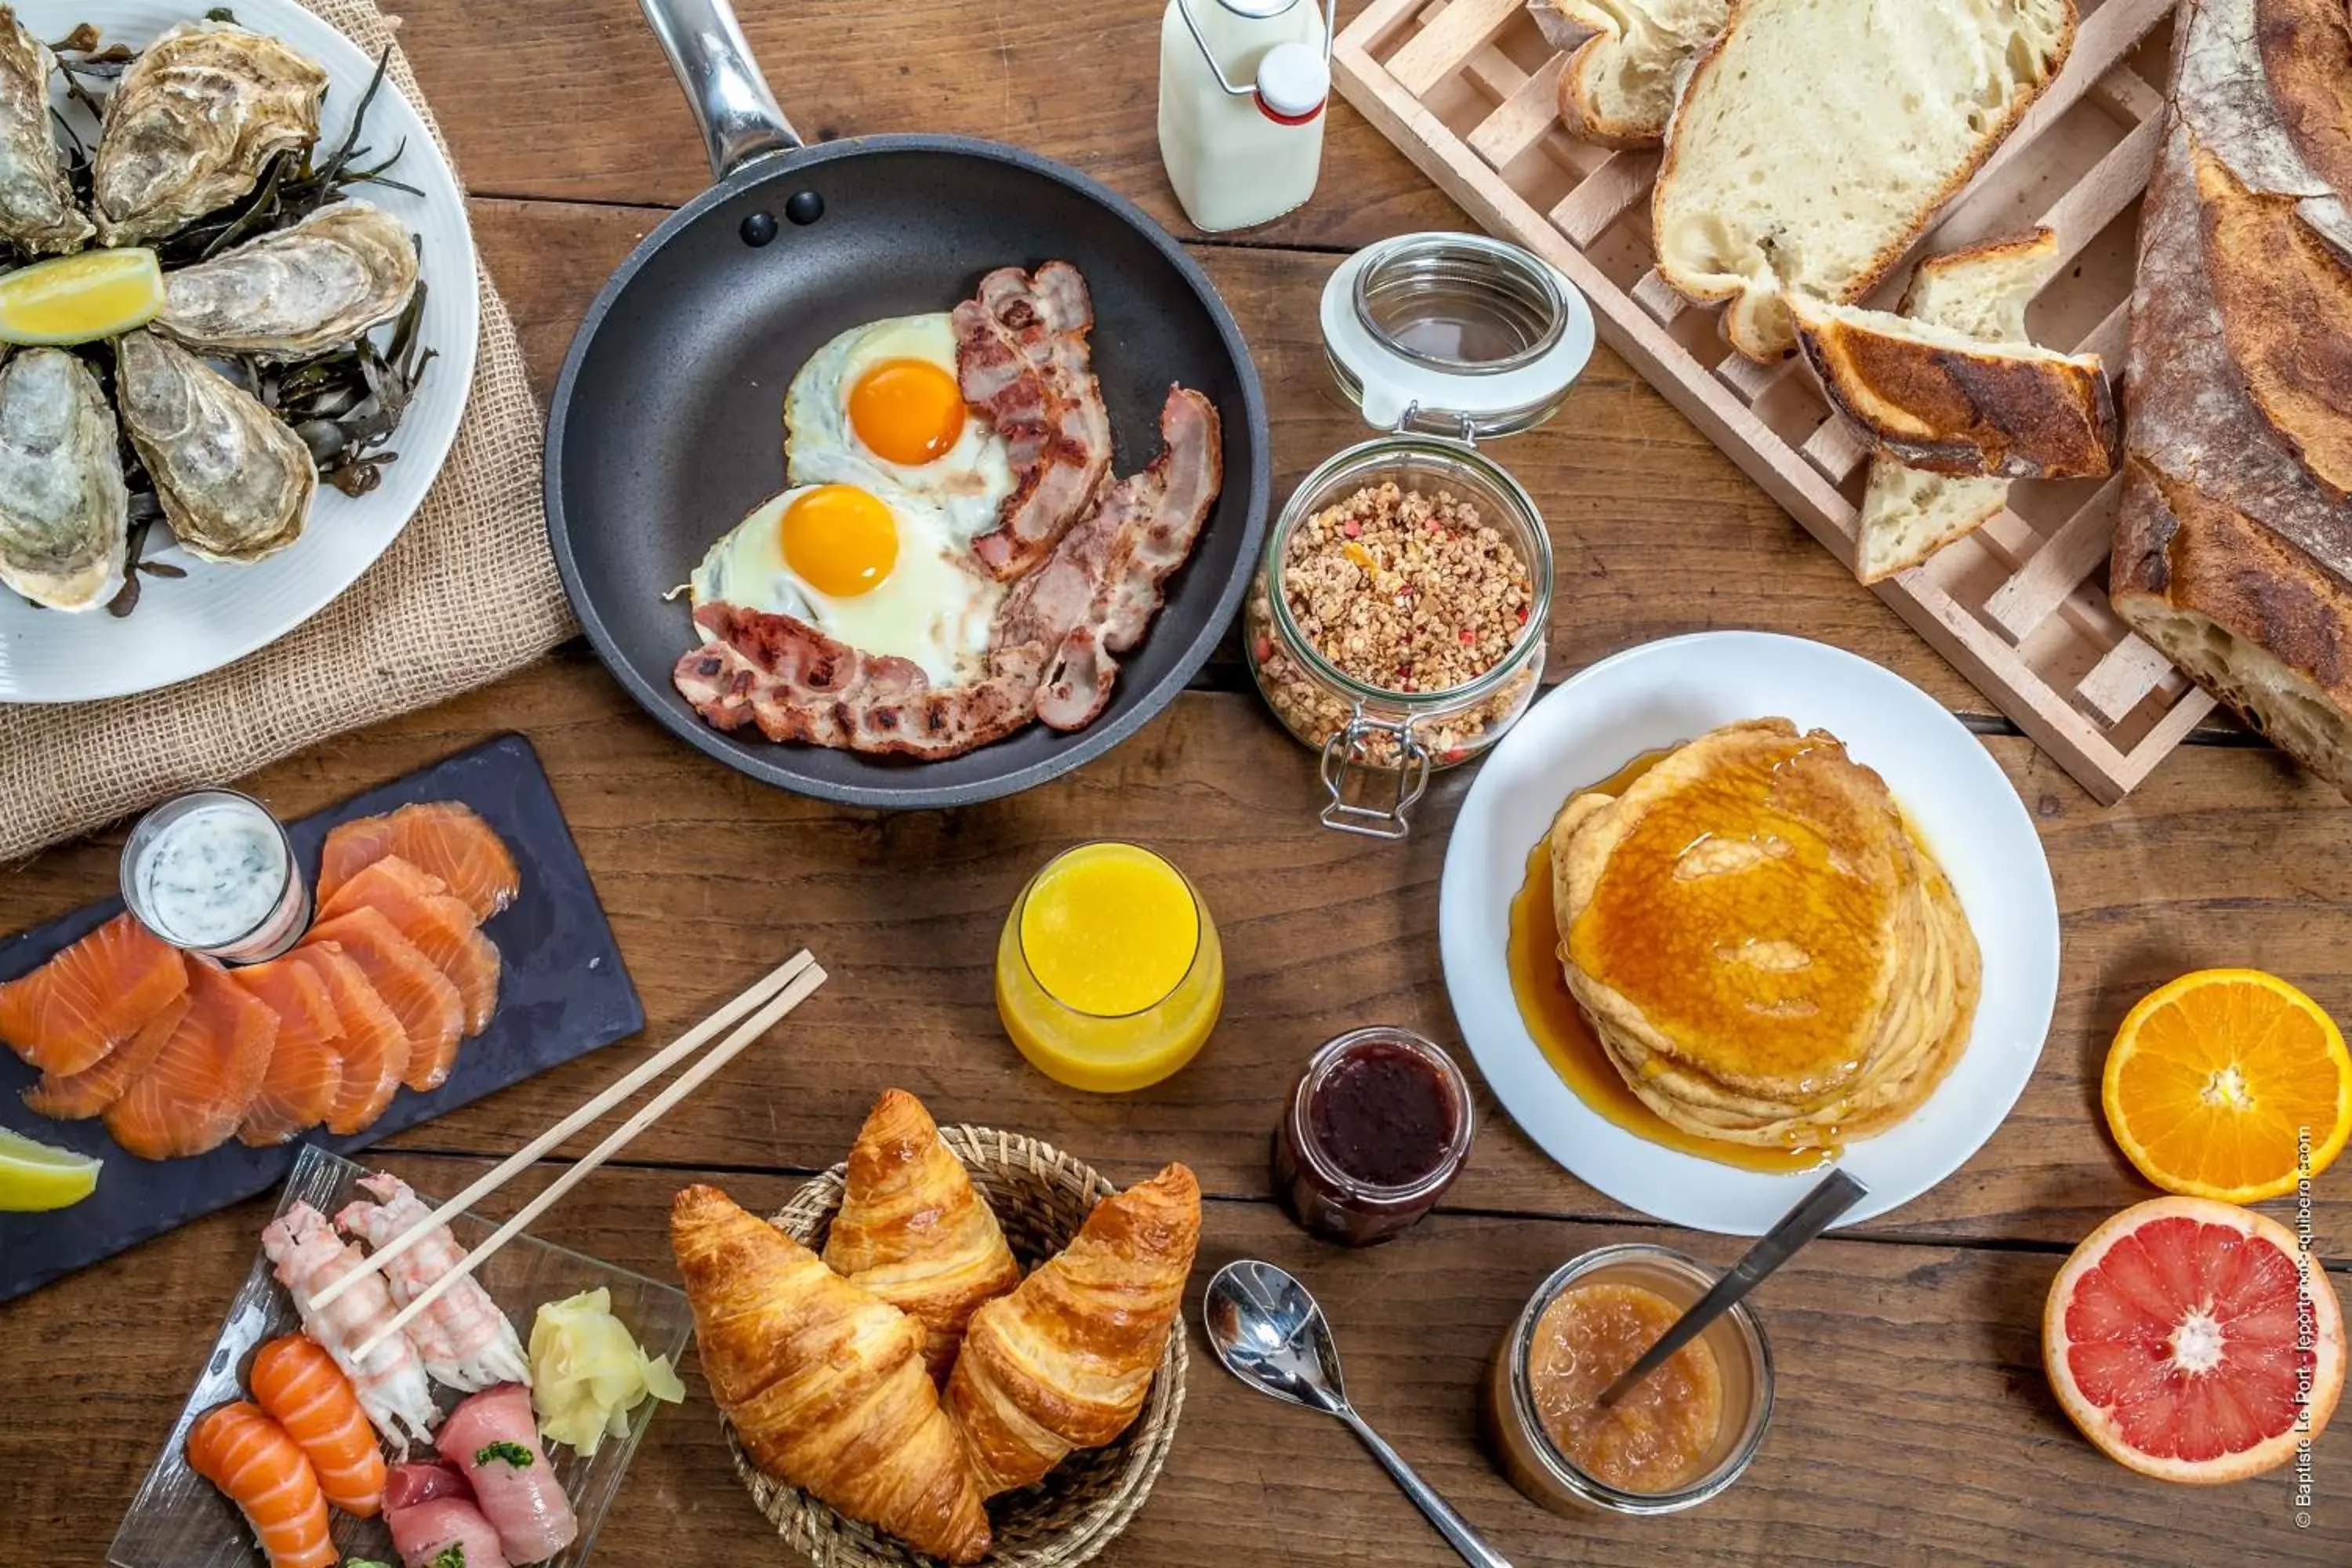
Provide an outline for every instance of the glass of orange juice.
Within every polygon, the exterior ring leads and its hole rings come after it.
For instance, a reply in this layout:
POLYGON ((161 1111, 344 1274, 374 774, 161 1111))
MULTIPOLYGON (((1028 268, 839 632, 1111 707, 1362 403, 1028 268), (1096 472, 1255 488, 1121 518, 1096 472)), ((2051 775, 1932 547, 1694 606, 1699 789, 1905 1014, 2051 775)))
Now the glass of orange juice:
POLYGON ((1139 1089, 1160 1081, 1186 1065, 1207 1041, 1222 1009, 1224 974, 1221 945, 1209 910, 1187 879, 1167 859, 1139 846, 1112 840, 1078 844, 1053 858, 1031 879, 1003 926, 996 968, 996 999, 1003 1024, 1023 1056, 1046 1075, 1072 1087, 1110 1092, 1139 1089))

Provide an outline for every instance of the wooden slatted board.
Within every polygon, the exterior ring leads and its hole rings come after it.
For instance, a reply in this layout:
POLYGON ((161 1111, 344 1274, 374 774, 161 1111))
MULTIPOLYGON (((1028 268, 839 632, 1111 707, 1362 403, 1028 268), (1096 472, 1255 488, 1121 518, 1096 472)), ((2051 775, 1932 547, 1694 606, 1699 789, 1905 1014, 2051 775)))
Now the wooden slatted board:
MULTIPOLYGON (((1609 150, 1572 138, 1555 115, 1562 55, 1546 41, 1518 0, 1374 0, 1335 43, 1335 74, 1347 98, 1482 224, 1550 259, 1592 300, 1601 334, 1841 559, 1851 564, 1869 449, 1794 358, 1760 366, 1724 345, 1715 309, 1686 303, 1654 271, 1647 202, 1659 154, 1609 150)), ((1876 589, 1908 622, 2103 803, 2121 799, 2212 709, 2213 702, 2116 616, 2104 591, 2117 483, 2021 481, 2005 510, 1976 533, 1876 589)), ((2158 137, 2172 0, 2084 0, 2080 32, 2064 70, 1921 241, 1915 257, 2045 224, 2054 230, 2067 260, 2028 312, 2036 341, 2100 353, 2119 372, 2126 344, 2138 208, 2158 137)), ((1890 307, 1912 270, 1906 260, 1870 303, 1890 307)))

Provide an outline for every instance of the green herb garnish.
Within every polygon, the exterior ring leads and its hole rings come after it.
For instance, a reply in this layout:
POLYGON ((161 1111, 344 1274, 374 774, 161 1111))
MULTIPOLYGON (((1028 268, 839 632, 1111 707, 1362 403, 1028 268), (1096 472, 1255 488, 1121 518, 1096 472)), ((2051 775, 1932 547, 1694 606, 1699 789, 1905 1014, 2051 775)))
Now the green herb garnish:
POLYGON ((463 1542, 454 1542, 434 1558, 429 1568, 465 1568, 466 1560, 463 1542))
POLYGON ((514 1441, 499 1441, 486 1446, 476 1452, 475 1462, 478 1467, 486 1466, 495 1460, 501 1461, 517 1469, 530 1467, 533 1458, 528 1448, 514 1441))

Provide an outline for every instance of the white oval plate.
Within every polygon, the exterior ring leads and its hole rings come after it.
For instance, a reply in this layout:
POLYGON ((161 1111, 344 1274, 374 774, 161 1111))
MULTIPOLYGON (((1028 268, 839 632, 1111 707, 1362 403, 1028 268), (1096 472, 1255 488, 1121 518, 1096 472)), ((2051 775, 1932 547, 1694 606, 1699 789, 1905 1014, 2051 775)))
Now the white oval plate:
MULTIPOLYGON (((455 439, 471 384, 479 325, 474 247, 457 180, 415 111, 388 79, 370 107, 364 141, 379 158, 404 140, 407 147, 390 174, 421 189, 423 196, 365 184, 352 192, 396 216, 423 238, 421 277, 429 289, 419 335, 437 353, 390 446, 399 455, 373 493, 354 499, 321 484, 305 534, 292 546, 262 563, 243 566, 201 563, 173 546, 152 556, 187 570, 185 579, 144 578, 135 613, 120 620, 100 610, 73 614, 38 608, 0 588, 0 701, 63 702, 148 691, 205 673, 283 636, 339 595, 389 546, 421 504, 455 439)), ((322 114, 322 146, 339 146, 376 63, 335 28, 289 0, 232 0, 240 25, 276 36, 322 66, 331 79, 322 114)), ((142 47, 175 23, 203 17, 205 0, 17 0, 16 12, 35 36, 54 42, 84 20, 100 27, 103 40, 142 47)), ((53 102, 66 104, 62 88, 53 86, 53 102)))
POLYGON ((1553 1071, 1521 1021, 1506 963, 1510 903, 1524 879, 1527 855, 1570 793, 1612 775, 1634 757, 1740 720, 1778 716, 1838 735, 1855 760, 1879 771, 1948 870, 1983 952, 1983 988, 1971 1038, 1958 1064, 1925 1105, 1895 1129, 1848 1146, 1840 1163, 1870 1189, 1843 1224, 1883 1215, 1935 1186, 1981 1146, 2005 1117, 2034 1069, 2053 1013, 2060 945, 2055 895, 2042 844, 2022 802, 1979 741, 1932 699, 1898 677, 1854 655, 1807 640, 1759 633, 1717 631, 1633 647, 1581 671, 1537 703, 1486 760, 1460 811, 1445 858, 1439 910, 1445 985, 1463 1036, 1502 1105, 1551 1158, 1606 1195, 1672 1225, 1748 1236, 1768 1229, 1819 1177, 1747 1171, 1648 1142, 1598 1115, 1553 1071))

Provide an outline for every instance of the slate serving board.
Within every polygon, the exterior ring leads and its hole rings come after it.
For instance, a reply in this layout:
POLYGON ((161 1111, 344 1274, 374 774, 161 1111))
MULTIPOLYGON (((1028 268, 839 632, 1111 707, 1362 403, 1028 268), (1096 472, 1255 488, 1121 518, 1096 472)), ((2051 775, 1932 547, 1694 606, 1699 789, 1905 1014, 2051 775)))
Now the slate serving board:
MULTIPOLYGON (((275 1186, 289 1174, 304 1141, 346 1154, 640 1030, 645 1013, 543 768, 526 737, 507 733, 289 826, 302 875, 314 882, 320 847, 329 829, 339 822, 415 802, 458 800, 475 808, 509 845, 521 873, 521 891, 515 903, 483 925, 502 955, 497 1010, 484 1033, 462 1045, 451 1077, 429 1095, 401 1089, 373 1126, 340 1139, 316 1129, 284 1145, 256 1151, 233 1141, 203 1156, 156 1163, 131 1156, 113 1143, 101 1119, 60 1122, 36 1116, 19 1102, 39 1074, 0 1047, 0 1126, 106 1159, 96 1193, 76 1206, 44 1214, 0 1214, 0 1302, 194 1219, 275 1186)), ((0 982, 22 975, 123 909, 112 897, 0 942, 0 982)))

